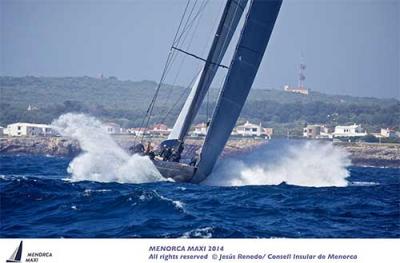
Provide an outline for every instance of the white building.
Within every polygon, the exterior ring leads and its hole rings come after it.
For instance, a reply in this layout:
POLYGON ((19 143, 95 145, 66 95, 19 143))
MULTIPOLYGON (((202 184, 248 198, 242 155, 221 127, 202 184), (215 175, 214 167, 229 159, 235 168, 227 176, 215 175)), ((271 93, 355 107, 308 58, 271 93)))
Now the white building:
POLYGON ((393 138, 397 137, 396 134, 395 130, 388 128, 382 128, 381 131, 380 135, 383 137, 388 138, 393 138))
POLYGON ((201 123, 194 126, 194 131, 192 132, 192 136, 205 136, 207 134, 208 128, 206 123, 201 123))
POLYGON ((14 124, 9 124, 7 127, 7 132, 9 136, 49 136, 56 135, 57 133, 50 125, 44 124, 22 123, 12 123, 14 124))
POLYGON ((367 135, 367 132, 360 126, 362 125, 352 124, 354 125, 344 126, 336 126, 333 135, 335 137, 362 137, 367 135))
POLYGON ((109 123, 104 123, 103 126, 107 133, 110 134, 117 134, 121 133, 121 129, 120 125, 116 124, 117 123, 107 122, 109 123))
POLYGON ((267 139, 271 139, 273 134, 273 128, 263 128, 263 135, 265 135, 267 139))
POLYGON ((149 133, 156 136, 168 136, 170 134, 171 130, 167 125, 163 124, 157 124, 153 126, 151 130, 149 130, 149 133))
POLYGON ((307 125, 303 130, 303 137, 317 139, 323 139, 332 138, 333 136, 330 129, 324 125, 316 124, 312 125, 307 125))
POLYGON ((303 137, 315 139, 320 135, 321 131, 321 126, 319 125, 307 125, 307 126, 303 128, 303 137))
POLYGON ((235 128, 235 132, 237 135, 246 136, 260 136, 264 134, 264 130, 261 124, 261 122, 259 125, 250 123, 251 122, 246 121, 246 123, 242 125, 240 125, 235 128))
POLYGON ((29 104, 27 108, 27 111, 33 111, 38 110, 38 107, 32 106, 29 104))
POLYGON ((144 128, 137 127, 139 128, 131 128, 127 129, 128 133, 130 134, 134 134, 136 136, 141 136, 149 134, 149 130, 143 127, 144 128))
POLYGON ((321 127, 320 134, 318 138, 327 138, 332 139, 333 137, 333 128, 325 126, 326 125, 322 125, 321 127))
POLYGON ((308 96, 309 94, 309 90, 303 87, 293 87, 293 88, 288 85, 285 85, 284 87, 284 91, 287 92, 302 94, 308 96))

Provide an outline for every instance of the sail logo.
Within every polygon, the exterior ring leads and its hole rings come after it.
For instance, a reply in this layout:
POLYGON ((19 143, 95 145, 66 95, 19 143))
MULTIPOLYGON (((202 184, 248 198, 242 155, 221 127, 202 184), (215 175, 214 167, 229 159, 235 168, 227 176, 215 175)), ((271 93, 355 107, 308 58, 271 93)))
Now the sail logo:
MULTIPOLYGON (((37 252, 29 251, 27 254, 24 262, 40 262, 38 261, 42 258, 50 258, 53 256, 51 252, 47 251, 43 251, 37 252)), ((22 262, 22 261, 23 241, 21 241, 19 245, 12 254, 9 259, 6 260, 6 263, 18 263, 22 262)))
POLYGON ((7 263, 10 262, 21 262, 22 251, 23 245, 23 241, 21 241, 19 245, 12 254, 9 259, 6 260, 7 263))

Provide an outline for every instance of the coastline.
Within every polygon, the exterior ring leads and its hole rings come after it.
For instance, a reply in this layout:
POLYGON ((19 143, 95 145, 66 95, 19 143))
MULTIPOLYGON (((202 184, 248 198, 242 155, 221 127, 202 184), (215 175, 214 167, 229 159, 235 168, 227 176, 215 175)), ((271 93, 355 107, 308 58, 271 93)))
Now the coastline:
MULTIPOLYGON (((44 155, 71 157, 77 156, 81 151, 78 141, 64 137, 0 137, 0 154, 21 154, 44 155)), ((353 165, 358 166, 385 167, 400 168, 400 144, 378 143, 358 143, 334 142, 335 146, 342 148, 348 152, 353 165)), ((229 156, 239 153, 251 151, 267 142, 266 140, 249 138, 233 138, 228 141, 222 156, 229 156)), ((123 149, 128 150, 135 142, 135 136, 117 135, 112 137, 123 149)), ((199 146, 203 143, 203 138, 189 138, 186 142, 191 145, 199 146)), ((153 145, 161 142, 165 138, 152 138, 153 145)))
POLYGON ((352 165, 357 166, 384 167, 396 168, 400 168, 400 144, 384 143, 374 143, 358 142, 354 143, 340 142, 335 142, 334 145, 343 148, 350 154, 350 158, 352 162, 352 165))
MULTIPOLYGON (((0 137, 0 154, 21 154, 46 155, 72 157, 77 156, 81 151, 78 141, 70 138, 64 137, 47 136, 49 137, 0 137)), ((224 150, 223 155, 229 155, 241 152, 251 151, 253 149, 267 143, 267 141, 262 139, 244 138, 236 139, 229 140, 224 150)), ((112 138, 118 145, 126 151, 137 142, 141 139, 131 135, 113 135, 112 138)), ((189 138, 185 141, 189 145, 193 145, 199 149, 205 138, 199 137, 197 138, 189 138)), ((167 138, 161 137, 151 138, 152 146, 162 143, 161 142, 167 138)), ((150 138, 144 138, 145 146, 150 139, 150 138)))

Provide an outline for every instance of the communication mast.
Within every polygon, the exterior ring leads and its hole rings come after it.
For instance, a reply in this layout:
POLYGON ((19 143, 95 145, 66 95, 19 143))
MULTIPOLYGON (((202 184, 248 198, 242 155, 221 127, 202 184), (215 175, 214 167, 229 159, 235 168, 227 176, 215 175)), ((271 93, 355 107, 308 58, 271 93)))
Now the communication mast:
POLYGON ((304 62, 304 57, 302 53, 301 55, 301 61, 298 67, 298 83, 297 87, 290 87, 289 85, 285 85, 284 87, 284 91, 294 93, 302 94, 307 96, 308 94, 309 96, 309 89, 305 88, 304 86, 304 82, 306 78, 304 72, 306 68, 306 66, 304 62))
POLYGON ((304 89, 304 81, 306 78, 304 74, 304 72, 306 68, 306 66, 304 62, 304 57, 302 54, 301 58, 301 62, 299 66, 298 77, 298 87, 302 89, 304 89))

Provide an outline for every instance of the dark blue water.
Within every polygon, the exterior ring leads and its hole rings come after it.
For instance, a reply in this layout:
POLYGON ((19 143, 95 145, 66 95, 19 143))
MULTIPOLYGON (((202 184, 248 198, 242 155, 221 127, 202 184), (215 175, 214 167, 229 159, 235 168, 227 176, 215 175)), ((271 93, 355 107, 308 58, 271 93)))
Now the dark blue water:
POLYGON ((138 184, 101 183, 87 181, 70 183, 66 169, 71 159, 55 157, 25 156, 0 156, 0 185, 1 199, 0 218, 1 222, 0 237, 223 237, 400 237, 400 174, 400 169, 350 167, 349 187, 302 187, 283 184, 274 186, 258 186, 224 187, 184 184, 165 182, 138 184))

